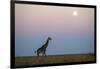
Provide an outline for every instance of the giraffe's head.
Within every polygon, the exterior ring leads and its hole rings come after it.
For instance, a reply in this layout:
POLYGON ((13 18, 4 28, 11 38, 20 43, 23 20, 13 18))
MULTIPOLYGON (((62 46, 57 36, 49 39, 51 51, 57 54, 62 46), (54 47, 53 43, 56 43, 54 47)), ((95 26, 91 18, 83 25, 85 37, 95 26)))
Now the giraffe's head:
POLYGON ((52 38, 50 37, 48 37, 48 40, 52 40, 52 38))

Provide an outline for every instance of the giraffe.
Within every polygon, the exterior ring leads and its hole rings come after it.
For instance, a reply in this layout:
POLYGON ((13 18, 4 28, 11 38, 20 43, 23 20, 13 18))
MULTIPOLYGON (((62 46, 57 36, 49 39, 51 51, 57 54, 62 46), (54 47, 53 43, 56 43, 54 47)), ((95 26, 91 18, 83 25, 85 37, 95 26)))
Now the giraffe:
POLYGON ((45 44, 43 45, 34 52, 35 54, 37 51, 37 55, 38 57, 40 53, 44 56, 46 56, 46 48, 48 47, 49 41, 50 40, 52 40, 49 36, 45 44))

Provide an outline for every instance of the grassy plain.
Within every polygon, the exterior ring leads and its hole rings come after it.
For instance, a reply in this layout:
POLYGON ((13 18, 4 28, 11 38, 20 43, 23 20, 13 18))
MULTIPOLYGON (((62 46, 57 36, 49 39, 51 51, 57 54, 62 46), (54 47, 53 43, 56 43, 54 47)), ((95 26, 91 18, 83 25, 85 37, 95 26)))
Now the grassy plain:
POLYGON ((84 62, 95 62, 95 55, 91 54, 74 54, 72 55, 55 55, 41 56, 34 56, 20 57, 16 57, 15 60, 15 65, 16 67, 20 67, 23 66, 21 67, 26 66, 31 66, 29 65, 33 66, 37 65, 50 64, 55 64, 59 63, 57 64, 62 63, 76 63, 81 62, 79 63, 84 62))

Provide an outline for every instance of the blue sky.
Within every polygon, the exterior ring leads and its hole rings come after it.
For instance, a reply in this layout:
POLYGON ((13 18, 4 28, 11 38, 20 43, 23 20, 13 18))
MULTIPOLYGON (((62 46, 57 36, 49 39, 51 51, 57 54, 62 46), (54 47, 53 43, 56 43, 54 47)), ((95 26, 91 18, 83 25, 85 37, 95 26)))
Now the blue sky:
POLYGON ((47 55, 54 55, 71 54, 79 54, 94 53, 94 9, 92 8, 87 8, 69 7, 64 7, 50 6, 32 5, 20 4, 16 4, 15 7, 15 56, 35 56, 37 55, 33 52, 43 45, 46 41, 48 37, 51 37, 52 39, 49 43, 48 47, 47 48, 47 55))

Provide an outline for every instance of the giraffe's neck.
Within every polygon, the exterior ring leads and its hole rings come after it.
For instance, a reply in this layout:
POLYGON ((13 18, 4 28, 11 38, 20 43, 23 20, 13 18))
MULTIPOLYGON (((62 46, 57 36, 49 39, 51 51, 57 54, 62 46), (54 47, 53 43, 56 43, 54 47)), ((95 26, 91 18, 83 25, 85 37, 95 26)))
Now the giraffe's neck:
POLYGON ((47 47, 49 42, 48 38, 45 44, 45 47, 47 47))

